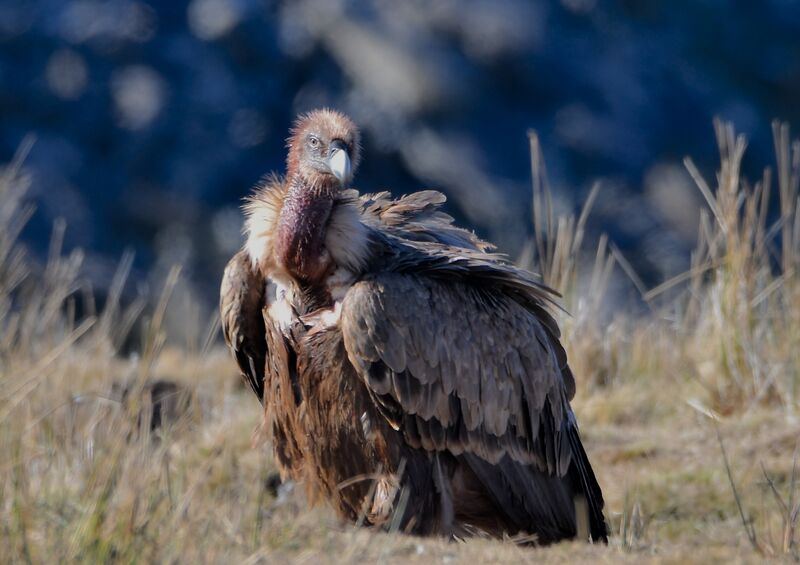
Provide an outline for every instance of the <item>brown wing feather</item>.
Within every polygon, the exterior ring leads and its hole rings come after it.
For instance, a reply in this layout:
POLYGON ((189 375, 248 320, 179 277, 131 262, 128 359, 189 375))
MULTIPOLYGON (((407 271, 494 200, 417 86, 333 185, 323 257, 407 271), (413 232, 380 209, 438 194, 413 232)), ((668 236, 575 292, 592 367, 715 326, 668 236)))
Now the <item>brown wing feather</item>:
POLYGON ((548 326, 553 319, 540 320, 535 311, 500 293, 463 283, 395 273, 383 273, 353 285, 342 306, 341 326, 349 359, 368 386, 385 405, 395 405, 403 415, 402 426, 410 443, 428 450, 447 450, 455 454, 472 453, 494 463, 507 454, 515 461, 531 464, 549 473, 565 474, 572 455, 564 432, 569 414, 568 396, 572 391, 571 375, 562 360, 563 351, 553 347, 557 340, 548 326))
POLYGON ((264 320, 262 313, 264 305, 265 282, 259 273, 253 268, 245 251, 240 251, 229 262, 225 269, 220 290, 220 312, 224 337, 236 360, 244 380, 262 402, 264 394, 264 375, 267 350, 264 320))
POLYGON ((393 200, 390 193, 384 192, 359 196, 354 190, 342 194, 342 198, 360 201, 364 220, 368 223, 408 240, 422 242, 436 242, 456 247, 485 251, 494 249, 493 245, 481 239, 474 233, 454 225, 454 219, 440 209, 447 199, 443 193, 432 190, 425 190, 403 196, 393 200))

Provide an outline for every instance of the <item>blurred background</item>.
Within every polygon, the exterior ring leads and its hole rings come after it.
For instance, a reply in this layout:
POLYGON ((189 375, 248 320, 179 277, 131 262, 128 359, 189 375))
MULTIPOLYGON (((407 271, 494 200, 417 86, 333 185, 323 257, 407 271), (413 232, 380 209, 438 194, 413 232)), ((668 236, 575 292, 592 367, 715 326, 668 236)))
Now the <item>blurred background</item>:
POLYGON ((774 162, 770 123, 775 117, 800 126, 800 5, 794 0, 676 2, 651 0, 600 2, 595 0, 527 1, 521 0, 343 1, 193 0, 189 2, 149 2, 134 0, 3 0, 0 4, 0 163, 9 161, 28 133, 37 136, 25 167, 37 212, 23 235, 34 255, 45 258, 54 219, 67 220, 66 246, 86 249, 86 274, 101 297, 125 249, 136 252, 130 293, 158 283, 175 261, 185 265, 180 297, 187 306, 203 304, 198 317, 213 310, 223 264, 242 243, 239 203, 263 174, 283 170, 285 136, 296 113, 324 105, 350 113, 363 130, 365 157, 355 185, 363 192, 387 189, 398 195, 423 188, 438 188, 449 195, 449 212, 516 258, 532 232, 529 129, 538 131, 558 211, 578 210, 596 179, 603 183, 590 223, 592 233, 607 232, 648 285, 688 268, 687 253, 695 239, 701 198, 680 161, 689 154, 710 179, 718 161, 711 119, 716 115, 731 121, 751 139, 744 172, 752 179, 774 162))

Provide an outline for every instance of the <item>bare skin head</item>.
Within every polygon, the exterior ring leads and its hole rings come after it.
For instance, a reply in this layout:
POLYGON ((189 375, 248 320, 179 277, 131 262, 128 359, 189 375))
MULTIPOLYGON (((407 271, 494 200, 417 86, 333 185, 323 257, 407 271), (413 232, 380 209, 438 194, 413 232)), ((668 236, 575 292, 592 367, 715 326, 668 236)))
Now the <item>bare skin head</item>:
POLYGON ((336 111, 324 109, 314 111, 300 117, 297 121, 288 140, 287 176, 290 181, 302 179, 305 189, 333 190, 346 187, 352 178, 358 165, 360 156, 360 134, 358 129, 348 117, 336 111))
POLYGON ((336 111, 324 109, 311 112, 299 118, 288 141, 287 174, 288 192, 279 218, 276 251, 279 262, 295 277, 305 283, 312 285, 321 281, 332 267, 331 258, 324 246, 325 230, 333 205, 334 195, 340 190, 347 187, 358 165, 360 135, 358 129, 349 118, 336 111))

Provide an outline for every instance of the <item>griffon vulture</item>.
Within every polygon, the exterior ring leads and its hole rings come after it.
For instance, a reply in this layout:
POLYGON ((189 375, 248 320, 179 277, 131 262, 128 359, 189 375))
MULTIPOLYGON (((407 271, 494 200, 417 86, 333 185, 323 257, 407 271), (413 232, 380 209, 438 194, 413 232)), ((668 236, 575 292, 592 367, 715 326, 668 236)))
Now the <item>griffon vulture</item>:
POLYGON ((225 268, 220 303, 224 334, 244 377, 263 404, 282 475, 304 482, 313 499, 326 499, 343 518, 372 525, 396 524, 405 532, 451 536, 476 534, 532 536, 539 544, 575 537, 606 541, 602 494, 582 445, 570 401, 576 389, 555 321, 548 311, 556 295, 527 272, 512 265, 474 234, 459 228, 439 208, 446 198, 439 192, 423 191, 393 200, 387 192, 365 195, 347 188, 360 159, 359 131, 348 117, 331 110, 317 110, 299 118, 289 138, 286 177, 273 176, 264 181, 244 205, 247 243, 225 268))

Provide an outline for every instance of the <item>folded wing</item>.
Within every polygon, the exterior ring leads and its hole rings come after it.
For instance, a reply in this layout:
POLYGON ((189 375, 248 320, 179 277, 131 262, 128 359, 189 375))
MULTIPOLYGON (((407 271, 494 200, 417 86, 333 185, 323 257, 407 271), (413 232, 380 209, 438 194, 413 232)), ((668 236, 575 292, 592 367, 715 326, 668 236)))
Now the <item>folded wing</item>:
POLYGON ((264 391, 264 376, 267 351, 264 318, 262 312, 265 302, 264 296, 266 285, 262 277, 253 267, 245 251, 240 251, 229 262, 225 269, 220 291, 220 310, 223 335, 237 362, 244 380, 263 403, 264 391))
POLYGON ((403 430, 410 444, 432 450, 475 454, 490 462, 498 462, 504 455, 552 474, 563 475, 571 460, 571 449, 564 431, 569 410, 563 351, 536 315, 518 302, 499 293, 456 281, 442 281, 410 274, 382 273, 355 284, 344 299, 341 324, 348 356, 389 420, 403 430))

